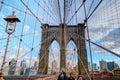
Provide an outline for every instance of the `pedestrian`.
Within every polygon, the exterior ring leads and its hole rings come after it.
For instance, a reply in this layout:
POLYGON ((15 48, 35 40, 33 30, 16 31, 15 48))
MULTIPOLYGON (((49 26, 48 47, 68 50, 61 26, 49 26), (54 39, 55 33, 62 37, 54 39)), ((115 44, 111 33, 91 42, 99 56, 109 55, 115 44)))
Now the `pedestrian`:
POLYGON ((73 73, 70 73, 70 78, 69 76, 68 80, 75 80, 74 76, 73 78, 73 73))
POLYGON ((67 77, 65 72, 63 71, 62 70, 62 74, 61 77, 62 75, 62 80, 67 80, 68 77, 67 77))
POLYGON ((60 73, 57 80, 62 80, 62 76, 61 78, 62 73, 60 73))
POLYGON ((59 75, 57 80, 67 80, 67 77, 65 72, 63 70, 59 75))
POLYGON ((79 75, 77 79, 78 80, 84 80, 82 76, 79 75))

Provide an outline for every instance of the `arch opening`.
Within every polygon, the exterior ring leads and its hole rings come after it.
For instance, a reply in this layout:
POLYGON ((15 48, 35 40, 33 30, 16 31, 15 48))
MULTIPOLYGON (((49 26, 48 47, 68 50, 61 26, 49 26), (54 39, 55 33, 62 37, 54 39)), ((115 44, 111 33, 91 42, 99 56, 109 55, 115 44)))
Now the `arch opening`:
POLYGON ((59 72, 60 66, 60 47, 59 43, 55 40, 53 40, 49 47, 49 58, 48 62, 49 60, 48 65, 48 74, 55 74, 59 72))
POLYGON ((77 47, 74 41, 72 39, 68 42, 66 52, 66 67, 67 73, 74 72, 76 74, 78 74, 78 60, 77 47))

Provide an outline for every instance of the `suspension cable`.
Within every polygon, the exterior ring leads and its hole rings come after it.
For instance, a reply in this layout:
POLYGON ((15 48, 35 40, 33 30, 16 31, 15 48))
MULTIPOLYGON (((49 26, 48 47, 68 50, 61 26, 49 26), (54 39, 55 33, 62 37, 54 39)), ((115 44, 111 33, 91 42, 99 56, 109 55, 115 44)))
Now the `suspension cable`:
MULTIPOLYGON (((20 49, 22 40, 23 31, 25 23, 26 18, 26 14, 25 13, 24 20, 21 33, 20 39, 19 46, 17 54, 16 59, 15 71, 16 71, 16 67, 18 62, 18 58, 20 53, 20 49)), ((29 0, 28 0, 28 2, 29 4, 29 0)), ((27 12, 27 9, 26 10, 27 12)))
POLYGON ((72 16, 70 19, 71 20, 68 20, 67 24, 71 21, 78 12, 85 2, 87 0, 83 0, 83 2, 82 3, 72 16))
MULTIPOLYGON (((93 65, 93 61, 92 54, 91 45, 89 41, 88 43, 89 45, 90 57, 92 69, 92 76, 95 80, 94 74, 93 65)), ((88 41, 89 40, 90 40, 89 30, 87 20, 85 22, 87 30, 88 41)), ((85 20, 87 18, 86 9, 85 3, 84 6, 85 20)))
MULTIPOLYGON (((46 2, 47 1, 43 0, 45 4, 45 6, 46 4, 48 6, 47 7, 49 10, 50 13, 51 11, 51 16, 52 14, 51 19, 52 17, 53 15, 53 17, 55 21, 55 23, 58 19, 58 17, 56 17, 53 13, 54 11, 50 9, 49 5, 48 5, 46 3, 46 2), (52 13, 52 11, 53 11, 53 12, 52 13)), ((48 2, 49 2, 49 1, 48 0, 48 2)), ((57 6, 57 3, 56 4, 57 6)), ((58 9, 57 8, 57 10, 58 10, 58 9)))
MULTIPOLYGON (((43 9, 47 14, 48 15, 53 19, 54 19, 55 23, 56 22, 56 18, 55 17, 51 11, 48 6, 47 7, 50 11, 52 13, 52 17, 48 11, 46 11, 46 9, 42 7, 40 3, 38 2, 36 1, 38 0, 34 0, 38 5, 39 7, 40 5, 41 9, 43 9), (54 16, 54 17, 53 18, 53 16, 54 16)), ((45 1, 44 2, 47 6, 46 2, 45 1)), ((47 17, 47 19, 48 19, 48 18, 47 17)))
MULTIPOLYGON (((75 8, 75 12, 76 10, 76 0, 74 0, 75 8)), ((76 16, 76 25, 77 23, 77 12, 75 18, 76 16)))
POLYGON ((61 11, 60 6, 60 0, 57 0, 58 2, 59 14, 60 19, 60 23, 62 23, 61 11))
POLYGON ((1 1, 0 12, 1 12, 3 6, 4 0, 1 1))
POLYGON ((87 20, 92 16, 95 11, 99 6, 102 2, 104 0, 100 0, 100 1, 96 7, 94 9, 88 17, 87 15, 87 20))
MULTIPOLYGON (((30 69, 32 59, 33 53, 33 49, 34 43, 35 33, 37 21, 35 21, 34 32, 33 38, 32 41, 32 46, 31 50, 30 61, 29 67, 30 69)), ((37 16, 39 11, 39 6, 38 4, 37 10, 36 14, 37 12, 37 16)))
MULTIPOLYGON (((46 42, 44 41, 51 39, 55 34, 55 33, 49 37, 42 42, 43 43, 37 44, 39 45, 35 47, 37 47, 44 43, 46 42)), ((26 55, 28 54, 26 52, 21 58, 25 56, 26 55)), ((35 48, 34 46, 33 51, 35 48)), ((31 51, 30 49, 29 53, 31 51)))
POLYGON ((27 14, 31 16, 33 15, 22 10, 11 5, 4 2, 0 3, 2 4, 9 7, 21 12, 25 14, 27 14))
POLYGON ((31 13, 40 23, 41 25, 42 23, 42 22, 33 12, 24 2, 23 0, 20 0, 23 4, 31 13))
POLYGON ((92 8, 94 1, 95 0, 92 0, 90 7, 86 16, 88 16, 92 8))
MULTIPOLYGON (((18 51, 16 58, 16 62, 20 53, 20 50, 22 39, 23 32, 26 19, 26 14, 25 14, 23 23, 22 28, 20 39, 18 51)), ((27 5, 29 2, 29 0, 28 1, 27 5)), ((27 9, 26 10, 27 12, 27 9)))
POLYGON ((66 0, 64 0, 64 17, 63 22, 65 25, 66 19, 66 0))

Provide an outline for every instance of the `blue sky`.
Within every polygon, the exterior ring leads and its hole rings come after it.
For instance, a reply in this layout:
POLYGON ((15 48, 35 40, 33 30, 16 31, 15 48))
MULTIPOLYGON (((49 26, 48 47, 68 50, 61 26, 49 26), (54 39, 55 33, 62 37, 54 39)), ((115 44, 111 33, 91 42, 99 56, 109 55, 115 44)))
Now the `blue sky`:
MULTIPOLYGON (((2 8, 0 12, 0 52, 1 52, 0 56, 1 60, 5 49, 6 41, 7 40, 3 38, 7 38, 7 33, 5 33, 6 22, 2 19, 9 15, 11 15, 12 11, 14 11, 16 12, 16 16, 20 19, 21 22, 17 23, 16 30, 11 36, 8 48, 7 63, 12 58, 16 58, 17 53, 18 51, 20 35, 21 35, 22 27, 24 27, 22 41, 20 49, 20 56, 23 58, 20 58, 20 61, 24 59, 26 59, 29 64, 29 57, 31 53, 30 51, 32 47, 32 44, 30 43, 33 43, 33 47, 34 49, 32 53, 33 53, 33 57, 34 61, 37 61, 38 59, 38 55, 40 47, 41 35, 41 23, 37 20, 35 18, 28 9, 24 6, 20 0, 4 0, 4 3, 6 4, 0 4, 1 7, 2 5, 2 8), (25 22, 24 19, 25 15, 26 17, 25 22), (34 37, 34 44, 33 41, 33 35, 34 37), (12 5, 14 7, 12 7, 8 5, 12 5), (23 13, 27 11, 27 14, 23 13), (5 5, 7 4, 8 6, 5 5), (18 37, 13 37, 16 36, 18 37), (36 25, 36 29, 35 27, 36 25)), ((120 17, 118 14, 120 13, 119 6, 120 0, 110 0, 110 2, 108 3, 109 0, 104 0, 101 5, 95 12, 88 21, 89 30, 90 32, 90 36, 91 40, 117 53, 118 55, 120 52, 120 43, 119 45, 120 39, 119 37, 120 33, 120 26, 119 22, 120 17)), ((26 3, 35 15, 37 15, 40 21, 44 23, 53 24, 58 24, 60 23, 58 18, 57 7, 55 4, 57 2, 54 0, 49 0, 51 1, 45 0, 29 0, 28 5, 27 3, 28 1, 28 0, 23 0, 25 5, 26 3), (38 5, 35 1, 39 2, 40 5, 38 9, 38 5), (45 4, 48 4, 46 7, 45 4)), ((92 49, 93 58, 93 62, 98 64, 101 59, 107 59, 105 60, 110 61, 114 60, 118 63, 120 63, 120 62, 119 58, 105 51, 100 49, 93 45, 91 45, 92 49)), ((83 9, 83 7, 82 7, 77 14, 77 23, 79 23, 83 22, 85 17, 83 9)), ((59 46, 56 42, 51 45, 50 49, 53 49, 54 52, 53 52, 56 57, 60 56, 59 55, 59 52, 57 54, 55 50, 59 50, 59 46)), ((74 13, 75 11, 75 7, 74 1, 71 9, 70 7, 70 12, 68 13, 69 17, 66 19, 69 20, 74 13)), ((86 9, 88 13, 88 11, 92 0, 87 0, 86 5, 86 9)), ((67 47, 71 50, 72 49, 76 46, 72 44, 74 43, 72 42, 70 42, 67 47)), ((76 9, 79 7, 82 2, 82 0, 76 0, 76 9)), ((100 0, 94 0, 94 2, 92 8, 90 12, 91 12, 100 0)), ((90 61, 89 51, 88 48, 88 44, 85 46, 87 47, 88 61, 90 61)), ((75 17, 74 17, 69 24, 76 24, 75 17)), ((61 10, 63 10, 62 4, 63 6, 63 1, 60 2, 61 10)), ((72 53, 71 53, 67 56, 69 57, 73 57, 72 53)), ((63 11, 61 11, 62 16, 63 18, 63 11)), ((87 34, 86 37, 87 39, 87 34)))

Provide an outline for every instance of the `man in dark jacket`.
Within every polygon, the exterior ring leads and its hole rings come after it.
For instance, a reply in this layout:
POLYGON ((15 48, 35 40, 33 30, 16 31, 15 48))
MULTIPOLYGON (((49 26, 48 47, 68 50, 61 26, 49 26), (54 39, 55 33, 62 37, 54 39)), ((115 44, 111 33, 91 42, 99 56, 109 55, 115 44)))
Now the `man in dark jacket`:
POLYGON ((75 80, 74 76, 73 78, 73 73, 70 73, 70 78, 69 76, 68 80, 75 80))

